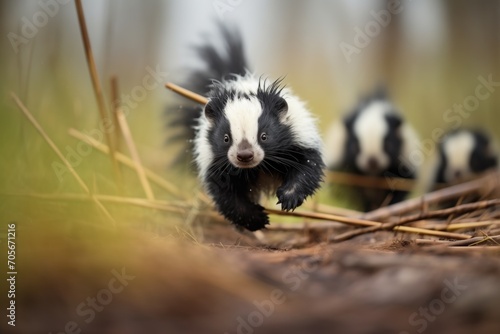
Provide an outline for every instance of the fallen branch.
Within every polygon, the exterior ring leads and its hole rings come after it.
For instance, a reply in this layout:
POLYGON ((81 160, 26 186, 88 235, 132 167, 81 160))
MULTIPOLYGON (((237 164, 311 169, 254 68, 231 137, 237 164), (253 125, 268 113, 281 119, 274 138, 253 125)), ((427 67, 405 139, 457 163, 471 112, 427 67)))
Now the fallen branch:
POLYGON ((267 213, 276 215, 285 216, 289 216, 305 218, 333 221, 351 225, 362 226, 378 226, 382 224, 379 222, 369 221, 361 219, 322 213, 296 211, 298 212, 284 211, 273 209, 264 209, 267 213))
POLYGON ((493 173, 489 173, 478 179, 457 185, 441 189, 416 198, 407 200, 390 206, 380 208, 364 214, 358 218, 369 220, 383 220, 389 217, 398 216, 420 208, 424 205, 436 204, 437 203, 457 198, 461 196, 479 192, 481 190, 487 187, 500 187, 500 173, 495 172, 493 173))
POLYGON ((464 204, 460 205, 450 208, 425 212, 423 212, 402 218, 398 222, 398 224, 405 224, 416 221, 426 219, 446 217, 456 214, 460 214, 488 208, 493 207, 500 205, 500 199, 494 199, 492 200, 488 200, 471 203, 464 204))
MULTIPOLYGON (((463 240, 471 238, 472 237, 466 234, 454 233, 443 231, 422 228, 406 226, 397 226, 393 228, 393 231, 400 232, 415 234, 432 236, 463 240)), ((288 224, 272 225, 266 228, 269 230, 276 231, 295 231, 320 230, 326 230, 331 229, 335 227, 330 223, 304 223, 300 224, 288 224)), ((328 240, 332 241, 333 237, 328 240)))
POLYGON ((473 237, 469 239, 465 240, 446 242, 441 243, 438 245, 432 246, 432 248, 436 247, 437 248, 448 247, 465 246, 469 246, 475 244, 479 244, 489 240, 498 241, 500 241, 500 235, 495 235, 493 236, 485 236, 473 237))
POLYGON ((468 212, 479 209, 500 205, 500 198, 495 200, 490 200, 467 204, 462 205, 447 209, 427 212, 423 212, 407 217, 402 218, 396 222, 386 223, 375 226, 372 226, 351 231, 341 234, 331 238, 330 241, 335 242, 344 241, 363 234, 371 233, 382 230, 390 230, 405 224, 419 220, 440 217, 446 217, 452 214, 459 213, 468 212))

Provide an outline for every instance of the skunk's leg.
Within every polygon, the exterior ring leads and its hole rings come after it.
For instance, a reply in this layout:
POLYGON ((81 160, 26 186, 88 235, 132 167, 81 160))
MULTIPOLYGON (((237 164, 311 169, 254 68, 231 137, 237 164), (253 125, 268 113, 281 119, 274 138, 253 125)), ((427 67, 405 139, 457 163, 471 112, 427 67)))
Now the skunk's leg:
POLYGON ((207 179, 209 193, 216 205, 218 210, 225 218, 238 227, 242 227, 250 231, 254 231, 262 229, 269 223, 269 219, 262 206, 251 201, 249 197, 249 188, 248 183, 240 178, 231 178, 226 182, 222 183, 213 178, 207 179))
POLYGON ((301 205, 307 197, 313 195, 318 188, 319 188, 323 178, 323 168, 325 167, 320 153, 316 150, 308 149, 310 150, 302 150, 301 154, 295 154, 294 157, 297 163, 290 167, 284 175, 282 184, 277 190, 276 195, 278 199, 278 203, 281 203, 282 209, 287 211, 292 210, 301 205))

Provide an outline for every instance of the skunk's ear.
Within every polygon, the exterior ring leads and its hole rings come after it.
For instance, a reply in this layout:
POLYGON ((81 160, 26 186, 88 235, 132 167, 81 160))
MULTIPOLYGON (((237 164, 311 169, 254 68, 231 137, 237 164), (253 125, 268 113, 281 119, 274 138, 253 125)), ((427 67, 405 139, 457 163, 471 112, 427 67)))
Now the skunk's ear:
POLYGON ((482 155, 488 158, 489 164, 494 167, 497 163, 497 149, 496 149, 494 141, 488 137, 485 133, 482 133, 478 131, 474 132, 474 134, 476 142, 476 146, 482 151, 482 155))
POLYGON ((372 96, 372 99, 377 100, 387 100, 388 98, 388 91, 387 87, 385 83, 378 83, 376 87, 372 96))
POLYGON ((345 128, 349 130, 350 131, 352 131, 354 124, 355 121, 358 116, 359 113, 357 112, 353 113, 350 113, 344 117, 343 122, 345 126, 345 128))
POLYGON ((398 129, 402 124, 403 122, 402 117, 396 114, 389 114, 391 115, 386 115, 385 117, 390 128, 391 129, 398 129))
POLYGON ((285 116, 288 111, 288 104, 284 98, 283 97, 279 97, 275 105, 275 109, 277 113, 277 114, 280 118, 285 116))
POLYGON ((204 108, 204 112, 205 116, 209 121, 213 122, 217 119, 218 119, 221 113, 221 111, 216 107, 214 102, 213 101, 209 101, 205 106, 204 108))

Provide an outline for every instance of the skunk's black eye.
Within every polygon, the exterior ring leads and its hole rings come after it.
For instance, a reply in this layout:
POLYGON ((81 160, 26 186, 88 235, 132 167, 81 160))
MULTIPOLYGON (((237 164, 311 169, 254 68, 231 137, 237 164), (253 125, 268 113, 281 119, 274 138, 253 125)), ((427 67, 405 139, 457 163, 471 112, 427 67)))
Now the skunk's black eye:
POLYGON ((262 133, 260 137, 260 138, 262 141, 266 141, 267 139, 268 138, 266 133, 262 133))
POLYGON ((225 134, 224 137, 224 142, 227 143, 229 142, 230 138, 228 134, 225 134))

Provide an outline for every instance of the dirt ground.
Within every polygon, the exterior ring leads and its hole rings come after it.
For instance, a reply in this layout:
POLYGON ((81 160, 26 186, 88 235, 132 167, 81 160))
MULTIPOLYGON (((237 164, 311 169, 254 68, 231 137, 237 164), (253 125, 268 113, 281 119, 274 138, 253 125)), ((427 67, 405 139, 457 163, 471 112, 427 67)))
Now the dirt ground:
MULTIPOLYGON (((47 240, 34 243, 19 279, 18 320, 15 330, 20 333, 398 333, 500 333, 500 250, 495 241, 487 241, 475 247, 444 247, 440 245, 421 245, 413 238, 386 230, 360 236, 341 243, 314 242, 300 248, 252 246, 255 240, 242 236, 226 225, 213 225, 218 236, 224 235, 223 242, 198 244, 156 237, 136 231, 111 235, 124 242, 113 244, 105 243, 111 236, 76 241, 69 239, 55 247, 47 240), (39 258, 52 259, 46 262, 34 260, 39 258)), ((304 230, 297 235, 306 236, 304 230)))
POLYGON ((81 229, 41 228, 20 227, 17 232, 23 242, 18 255, 19 274, 16 283, 16 326, 3 329, 5 333, 273 333, 397 333, 500 333, 500 202, 498 194, 499 175, 493 174, 482 179, 448 188, 357 217, 328 215, 316 212, 294 214, 304 216, 303 224, 272 223, 268 229, 259 234, 237 232, 231 225, 211 215, 200 215, 189 229, 162 235, 147 230, 140 224, 110 229, 86 224, 81 229), (453 197, 460 197, 453 207, 443 208, 436 204, 439 200, 449 201, 453 197))

